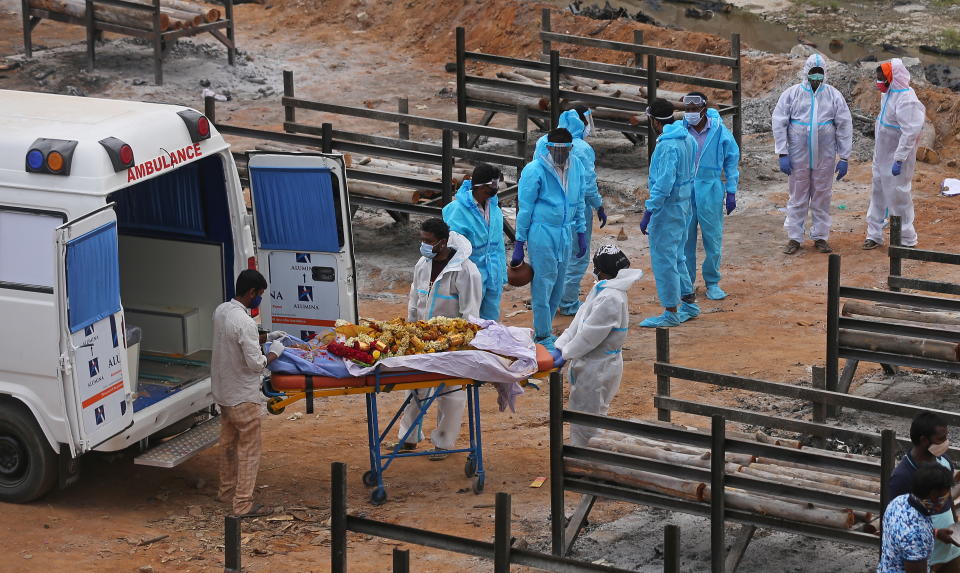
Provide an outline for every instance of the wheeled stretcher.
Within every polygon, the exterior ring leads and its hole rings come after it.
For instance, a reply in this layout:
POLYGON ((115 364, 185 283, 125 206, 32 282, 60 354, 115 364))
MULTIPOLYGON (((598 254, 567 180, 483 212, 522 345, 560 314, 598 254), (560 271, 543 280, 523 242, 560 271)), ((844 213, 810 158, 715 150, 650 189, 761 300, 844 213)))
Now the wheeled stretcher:
MULTIPOLYGON (((485 382, 464 378, 454 378, 441 374, 416 371, 382 372, 378 370, 366 376, 345 378, 292 374, 273 373, 264 380, 263 391, 268 398, 267 409, 272 414, 281 414, 287 406, 301 400, 306 400, 306 413, 313 413, 313 401, 319 397, 361 394, 365 395, 370 468, 363 476, 363 484, 372 488, 370 500, 375 506, 384 503, 387 497, 382 475, 395 459, 428 455, 466 453, 465 476, 473 478, 472 490, 477 494, 483 491, 485 478, 482 451, 482 436, 480 418, 479 388, 485 382), (428 411, 438 397, 457 390, 467 392, 467 421, 469 437, 469 447, 445 450, 403 451, 401 446, 421 425, 428 411), (414 400, 415 392, 408 395, 384 429, 380 429, 378 399, 379 394, 399 391, 429 389, 427 396, 414 400), (416 421, 389 452, 383 452, 383 443, 408 406, 418 409, 416 421)), ((553 369, 553 359, 544 347, 537 345, 538 372, 532 378, 545 378, 553 369)), ((523 381, 520 385, 527 385, 530 381, 523 381)))

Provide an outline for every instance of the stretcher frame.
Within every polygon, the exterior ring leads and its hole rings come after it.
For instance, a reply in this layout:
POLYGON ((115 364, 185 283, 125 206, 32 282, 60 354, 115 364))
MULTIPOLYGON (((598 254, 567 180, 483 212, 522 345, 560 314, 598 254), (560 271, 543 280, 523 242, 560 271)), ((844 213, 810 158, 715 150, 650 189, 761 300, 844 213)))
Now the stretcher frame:
MULTIPOLYGON (((305 375, 309 385, 304 391, 277 391, 271 386, 269 377, 264 378, 263 393, 269 397, 267 408, 271 414, 281 414, 285 407, 301 400, 307 400, 306 409, 308 414, 313 414, 313 400, 318 397, 353 395, 361 394, 365 396, 370 469, 362 475, 363 485, 372 488, 369 501, 374 505, 381 505, 388 499, 382 475, 396 459, 440 454, 445 455, 467 453, 464 471, 466 478, 473 478, 472 491, 478 495, 484 490, 485 474, 482 452, 482 438, 479 388, 485 382, 463 378, 440 378, 435 380, 390 383, 389 378, 423 373, 418 371, 384 372, 378 370, 373 373, 374 385, 328 388, 312 388, 309 384, 310 376, 305 375), (435 449, 416 452, 401 450, 402 446, 410 435, 422 427, 424 417, 437 398, 461 390, 467 392, 469 448, 435 449), (388 453, 383 453, 383 443, 409 404, 414 401, 414 393, 409 394, 384 429, 380 430, 378 394, 420 389, 434 389, 425 397, 418 400, 418 410, 415 422, 388 453), (455 390, 446 389, 452 386, 462 386, 455 390)), ((534 373, 530 378, 546 378, 553 370, 534 373)), ((527 380, 520 382, 521 386, 534 385, 527 380)))

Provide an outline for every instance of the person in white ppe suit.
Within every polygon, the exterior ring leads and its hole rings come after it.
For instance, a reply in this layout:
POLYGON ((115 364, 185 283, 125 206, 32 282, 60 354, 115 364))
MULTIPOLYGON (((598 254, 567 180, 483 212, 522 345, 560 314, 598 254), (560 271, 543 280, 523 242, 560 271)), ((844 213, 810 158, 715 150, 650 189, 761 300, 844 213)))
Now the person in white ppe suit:
MULTIPOLYGON (((629 312, 626 292, 643 275, 640 269, 629 269, 629 260, 615 245, 603 245, 593 257, 594 273, 598 280, 577 312, 570 326, 554 344, 564 360, 570 362, 568 372, 571 385, 568 409, 603 415, 607 413, 620 385, 623 370, 622 349, 629 326, 629 312)), ((571 444, 578 446, 585 446, 596 429, 571 425, 571 444)))
POLYGON ((885 215, 900 216, 902 244, 906 246, 916 246, 918 239, 914 224, 914 209, 911 191, 912 178, 915 170, 917 147, 925 119, 925 108, 910 85, 910 74, 900 59, 895 58, 878 66, 876 70, 876 85, 881 94, 881 111, 875 122, 875 146, 872 171, 873 180, 870 204, 867 215, 867 236, 862 248, 867 250, 874 249, 883 243, 883 230, 885 215))
POLYGON ((812 223, 808 233, 818 252, 827 253, 833 251, 827 242, 831 224, 830 208, 833 181, 842 179, 847 173, 849 156, 852 149, 852 117, 844 96, 835 88, 825 83, 825 60, 821 54, 813 54, 805 61, 800 83, 792 86, 782 93, 773 112, 772 128, 781 171, 789 176, 789 195, 784 226, 789 240, 782 252, 793 255, 801 248, 804 237, 804 225, 808 210, 811 215, 812 223))
MULTIPOLYGON (((466 319, 478 316, 484 292, 483 282, 479 269, 469 258, 472 251, 470 242, 463 236, 451 231, 442 219, 434 218, 426 221, 420 226, 421 256, 415 267, 409 297, 407 322, 426 320, 437 316, 466 319)), ((461 386, 443 387, 442 393, 435 401, 438 411, 437 427, 430 435, 435 450, 452 450, 460 432, 467 397, 461 386)), ((419 441, 423 439, 422 422, 415 427, 419 411, 415 405, 428 398, 432 389, 409 391, 413 396, 411 403, 404 410, 399 423, 399 439, 404 441, 400 448, 407 450, 415 449, 419 441)), ((436 453, 429 458, 436 461, 445 458, 446 454, 436 453)))

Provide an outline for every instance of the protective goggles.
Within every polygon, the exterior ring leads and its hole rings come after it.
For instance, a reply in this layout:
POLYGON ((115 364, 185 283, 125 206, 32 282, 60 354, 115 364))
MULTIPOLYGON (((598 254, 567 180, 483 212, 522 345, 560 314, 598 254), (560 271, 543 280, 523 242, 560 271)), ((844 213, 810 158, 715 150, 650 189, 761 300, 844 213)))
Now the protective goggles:
POLYGON ((682 103, 686 105, 692 104, 697 106, 706 105, 706 100, 702 97, 698 95, 685 95, 682 99, 682 103))
POLYGON ((648 117, 655 119, 662 122, 668 121, 673 119, 674 117, 672 113, 666 116, 660 117, 653 115, 650 107, 648 106, 646 109, 646 113, 648 117))
POLYGON ((810 74, 807 76, 809 80, 814 81, 823 81, 825 77, 825 75, 821 73, 813 73, 815 74, 810 74))
POLYGON ((476 186, 487 186, 494 190, 497 190, 499 186, 499 180, 495 179, 484 183, 478 183, 473 185, 476 186))
POLYGON ((546 142, 546 146, 550 148, 559 149, 568 148, 572 148, 573 144, 571 143, 546 142))

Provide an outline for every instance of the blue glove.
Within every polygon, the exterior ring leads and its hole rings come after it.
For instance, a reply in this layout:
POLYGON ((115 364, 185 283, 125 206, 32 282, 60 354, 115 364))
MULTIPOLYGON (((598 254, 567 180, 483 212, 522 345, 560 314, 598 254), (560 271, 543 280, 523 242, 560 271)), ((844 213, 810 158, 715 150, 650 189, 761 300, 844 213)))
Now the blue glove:
POLYGON ((725 196, 725 200, 726 214, 728 215, 736 209, 736 194, 728 192, 725 196))
POLYGON ((511 266, 516 266, 522 263, 524 259, 524 249, 525 241, 516 241, 513 252, 511 262, 511 266))
POLYGON ((585 233, 577 233, 577 238, 579 250, 576 258, 581 258, 586 254, 587 250, 587 246, 585 233))
POLYGON ((550 353, 553 359, 553 364, 554 368, 560 368, 566 361, 563 359, 561 350, 557 349, 553 349, 550 353))
POLYGON ((897 161, 893 164, 892 169, 892 175, 897 176, 901 175, 902 167, 902 161, 897 161))
POLYGON ((836 180, 838 181, 847 175, 848 169, 848 164, 847 160, 840 159, 836 167, 836 171, 837 175, 836 180))
POLYGON ((788 155, 779 157, 779 165, 781 171, 789 176, 792 172, 792 166, 790 158, 788 155))
POLYGON ((603 228, 607 223, 607 216, 603 207, 602 206, 597 209, 597 216, 600 223, 600 228, 603 228))
POLYGON ((651 210, 646 210, 643 215, 640 224, 640 229, 643 234, 648 235, 647 230, 652 214, 651 210))

